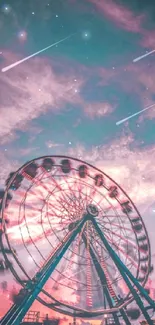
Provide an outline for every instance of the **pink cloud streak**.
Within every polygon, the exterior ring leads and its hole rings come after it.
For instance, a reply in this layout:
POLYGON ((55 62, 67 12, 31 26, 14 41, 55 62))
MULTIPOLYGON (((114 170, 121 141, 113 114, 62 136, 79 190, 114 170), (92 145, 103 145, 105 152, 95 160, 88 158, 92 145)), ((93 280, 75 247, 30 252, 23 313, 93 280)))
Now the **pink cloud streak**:
POLYGON ((147 30, 147 29, 143 27, 143 23, 147 21, 147 14, 135 15, 129 8, 125 7, 125 5, 116 4, 113 0, 86 0, 90 3, 93 4, 97 11, 105 16, 119 27, 127 31, 135 33, 140 35, 140 44, 145 47, 147 47, 153 49, 155 48, 155 34, 154 30, 147 30))
MULTIPOLYGON (((16 129, 24 129, 28 122, 40 116, 40 114, 45 113, 48 111, 59 113, 66 103, 73 103, 79 101, 79 94, 74 92, 74 75, 72 70, 69 74, 56 74, 53 67, 45 59, 36 58, 27 64, 24 64, 11 71, 0 76, 1 89, 0 90, 1 103, 0 116, 0 134, 1 138, 5 139, 4 137, 12 132, 16 129)), ((84 80, 79 77, 76 83, 76 88, 80 89, 84 80)), ((3 53, 6 60, 14 59, 15 54, 13 56, 8 53, 3 53)))
POLYGON ((121 5, 115 3, 115 2, 111 0, 105 1, 107 0, 88 0, 88 2, 92 3, 96 8, 98 10, 102 13, 109 19, 116 23, 117 25, 126 30, 129 31, 136 33, 137 33, 141 32, 141 28, 143 19, 144 18, 143 15, 138 16, 134 15, 132 11, 121 5))

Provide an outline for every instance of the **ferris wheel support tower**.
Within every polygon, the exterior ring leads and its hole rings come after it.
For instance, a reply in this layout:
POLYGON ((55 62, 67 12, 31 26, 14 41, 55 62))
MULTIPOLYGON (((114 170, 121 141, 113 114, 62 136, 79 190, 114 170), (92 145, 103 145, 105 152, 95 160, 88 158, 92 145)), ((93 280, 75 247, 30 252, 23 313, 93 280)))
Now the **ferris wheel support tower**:
MULTIPOLYGON (((87 213, 71 233, 62 244, 62 245, 54 255, 50 259, 46 265, 43 268, 39 275, 37 275, 37 282, 35 282, 31 290, 28 290, 25 297, 20 305, 11 307, 11 308, 1 321, 0 324, 3 325, 20 325, 22 320, 42 289, 48 279, 52 273, 70 245, 82 228, 87 221, 93 222, 92 223, 99 235, 103 243, 119 269, 130 290, 132 292, 136 302, 143 314, 149 325, 153 325, 153 322, 150 317, 140 297, 141 294, 153 309, 155 309, 155 303, 148 295, 146 291, 138 282, 133 276, 130 271, 126 268, 119 258, 115 252, 110 246, 99 227, 93 215, 87 213), (139 295, 136 291, 133 286, 135 286, 139 292, 139 295)), ((90 246, 90 253, 93 259, 99 274, 101 281, 106 281, 104 271, 98 262, 93 251, 90 246)), ((120 308, 120 312, 124 312, 122 315, 127 325, 131 324, 124 310, 120 308)), ((112 304, 111 298, 107 289, 106 292, 106 296, 109 301, 109 305, 112 304)), ((113 312, 113 316, 118 325, 120 324, 117 314, 113 312)))

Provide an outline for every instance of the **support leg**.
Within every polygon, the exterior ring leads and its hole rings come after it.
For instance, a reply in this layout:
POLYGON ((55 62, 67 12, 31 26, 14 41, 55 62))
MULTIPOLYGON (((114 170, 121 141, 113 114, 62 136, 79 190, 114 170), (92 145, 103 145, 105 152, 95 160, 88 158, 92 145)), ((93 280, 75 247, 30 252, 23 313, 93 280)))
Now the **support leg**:
POLYGON ((55 254, 54 258, 53 260, 53 256, 47 263, 47 267, 45 264, 43 271, 38 279, 38 281, 35 286, 33 291, 32 291, 26 295, 25 299, 23 299, 23 302, 17 307, 15 312, 12 313, 7 322, 5 322, 5 325, 20 325, 20 323, 24 317, 30 307, 35 300, 38 295, 56 267, 67 250, 72 242, 80 231, 83 226, 87 220, 87 218, 83 218, 78 224, 77 226, 67 238, 67 240, 62 242, 62 247, 58 249, 58 254, 55 254))
POLYGON ((91 220, 102 241, 107 250, 111 256, 115 264, 119 270, 122 276, 131 292, 143 314, 149 325, 153 325, 153 322, 150 317, 144 306, 142 301, 140 297, 134 287, 133 284, 135 284, 135 285, 140 292, 142 294, 147 297, 147 301, 150 300, 152 305, 155 305, 155 304, 149 296, 150 299, 148 299, 148 296, 145 290, 138 282, 127 268, 122 262, 119 258, 118 256, 113 249, 109 244, 101 230, 96 221, 94 218, 91 218, 91 220), (145 295, 143 294, 144 292, 145 294, 145 295))
MULTIPOLYGON (((101 283, 103 287, 104 293, 108 302, 108 303, 111 309, 113 306, 113 305, 111 297, 109 293, 108 288, 106 277, 104 273, 104 271, 101 266, 91 246, 92 245, 89 245, 89 249, 91 257, 98 275, 100 279, 101 283)), ((120 325, 119 319, 116 313, 113 313, 113 317, 116 324, 119 325, 120 325)), ((87 240, 85 235, 83 234, 82 238, 83 238, 84 243, 87 247, 87 240)))

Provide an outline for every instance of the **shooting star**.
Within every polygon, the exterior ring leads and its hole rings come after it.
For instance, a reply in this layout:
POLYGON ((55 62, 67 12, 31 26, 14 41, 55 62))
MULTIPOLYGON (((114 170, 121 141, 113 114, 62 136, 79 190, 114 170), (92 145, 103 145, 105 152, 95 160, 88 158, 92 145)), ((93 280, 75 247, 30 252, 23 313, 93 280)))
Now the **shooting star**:
POLYGON ((53 47, 58 44, 61 43, 70 38, 77 33, 72 33, 74 34, 71 34, 68 36, 54 43, 43 49, 32 54, 27 57, 23 58, 23 59, 16 62, 6 67, 2 68, 2 70, 0 71, 5 72, 11 69, 24 62, 30 59, 47 50, 52 47, 53 47))
POLYGON ((134 59, 133 62, 135 63, 146 57, 155 52, 155 50, 153 50, 141 56, 134 59))
POLYGON ((153 104, 136 113, 121 120, 117 122, 116 123, 117 126, 125 122, 133 117, 134 117, 151 108, 155 106, 155 104, 153 104))

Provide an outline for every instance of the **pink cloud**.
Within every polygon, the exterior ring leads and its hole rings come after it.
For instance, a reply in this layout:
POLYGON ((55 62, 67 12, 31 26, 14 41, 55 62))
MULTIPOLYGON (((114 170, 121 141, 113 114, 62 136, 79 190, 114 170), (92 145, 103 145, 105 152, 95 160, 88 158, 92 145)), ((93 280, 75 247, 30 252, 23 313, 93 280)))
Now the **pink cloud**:
POLYGON ((47 148, 54 148, 61 147, 64 145, 60 143, 55 143, 49 140, 49 142, 48 140, 45 144, 47 148))
MULTIPOLYGON (((137 111, 138 111, 143 108, 147 107, 155 103, 153 99, 153 95, 155 94, 155 85, 154 81, 155 67, 153 66, 149 66, 142 62, 140 63, 142 64, 132 64, 127 67, 126 77, 122 78, 118 78, 118 81, 121 85, 123 89, 124 90, 128 93, 134 94, 138 95, 140 100, 141 100, 142 108, 137 107, 137 111)), ((151 119, 155 118, 155 109, 154 107, 147 111, 142 113, 142 114, 139 118, 139 122, 140 122, 145 118, 151 119)))
POLYGON ((106 145, 100 145, 92 148, 90 151, 86 150, 85 145, 79 144, 74 148, 69 148, 69 154, 92 163, 96 166, 100 168, 108 174, 126 190, 138 206, 140 206, 143 204, 147 204, 147 206, 154 201, 154 194, 155 172, 154 164, 155 156, 155 147, 151 147, 144 150, 137 149, 132 151, 129 146, 134 143, 134 139, 133 135, 129 133, 129 135, 123 136, 111 142, 106 145))
POLYGON ((91 118, 92 119, 96 118, 94 117, 100 118, 108 115, 112 113, 114 109, 110 103, 106 102, 103 102, 99 103, 92 103, 94 104, 88 103, 90 104, 85 103, 84 108, 85 114, 91 118))
POLYGON ((154 40, 155 34, 154 30, 147 30, 147 29, 143 27, 143 23, 147 21, 147 14, 145 15, 146 14, 137 15, 124 5, 117 4, 112 0, 86 0, 91 3, 92 3, 99 13, 103 14, 105 16, 119 27, 127 31, 140 34, 140 43, 143 47, 152 48, 154 49, 154 40))
MULTIPOLYGON (((136 96, 140 102, 140 106, 136 110, 137 112, 146 107, 154 104, 155 86, 154 79, 155 69, 154 65, 147 65, 144 61, 139 64, 134 64, 132 63, 126 66, 121 66, 119 69, 111 70, 100 68, 98 69, 98 73, 100 77, 99 87, 109 85, 117 82, 117 84, 121 91, 128 96, 136 96)), ((139 121, 141 121, 145 118, 151 119, 155 118, 155 109, 151 107, 151 109, 145 112, 139 117, 139 121)), ((114 100, 114 105, 111 107, 114 111, 119 104, 120 97, 119 99, 118 95, 113 98, 114 100)), ((125 115, 121 118, 126 117, 125 115)))
POLYGON ((151 119, 155 119, 155 107, 153 107, 153 108, 148 111, 148 112, 143 115, 143 119, 147 118, 148 119, 153 120, 151 119))
POLYGON ((150 31, 144 30, 143 33, 143 38, 141 43, 144 47, 154 49, 155 47, 155 40, 154 42, 155 38, 155 31, 153 30, 148 30, 150 31))
MULTIPOLYGON (((79 102, 79 93, 75 93, 74 70, 67 73, 59 74, 54 71, 54 64, 52 65, 47 61, 40 58, 36 58, 26 64, 22 64, 18 67, 6 73, 0 74, 0 81, 1 85, 0 94, 1 99, 0 118, 0 137, 7 140, 7 136, 16 129, 22 130, 26 127, 28 122, 40 116, 40 114, 45 113, 48 111, 59 112, 62 110, 66 103, 72 103, 79 102)), ((11 55, 10 53, 2 53, 6 61, 13 62, 17 60, 17 56, 15 54, 11 55)), ((79 77, 76 83, 76 87, 79 91, 83 83, 83 79, 79 77)))
MULTIPOLYGON (((92 74, 95 73, 100 77, 97 87, 103 87, 108 86, 116 82, 120 90, 124 95, 131 96, 136 96, 139 101, 140 105, 136 110, 137 112, 142 109, 150 105, 154 104, 153 97, 155 93, 155 85, 154 81, 155 69, 154 65, 146 65, 145 61, 143 61, 139 64, 134 64, 132 63, 126 66, 124 65, 120 66, 119 69, 108 69, 101 67, 92 70, 92 74)), ((113 95, 111 98, 114 103, 105 102, 90 104, 86 102, 82 103, 83 108, 85 113, 89 117, 93 118, 102 116, 106 116, 116 110, 119 105, 120 99, 118 95, 113 95)), ((155 118, 155 109, 151 107, 151 109, 143 113, 138 120, 142 122, 143 118, 151 119, 155 118)), ((126 117, 125 115, 121 118, 126 117)), ((90 73, 90 78, 92 76, 90 73)))
MULTIPOLYGON (((90 104, 83 99, 80 92, 84 83, 86 82, 89 77, 93 75, 94 69, 89 71, 84 67, 74 63, 70 69, 71 63, 62 59, 61 62, 56 61, 51 62, 43 58, 35 58, 33 60, 23 64, 7 72, 0 75, 1 88, 0 91, 1 102, 0 111, 0 142, 3 143, 14 140, 16 130, 23 130, 27 131, 29 127, 29 122, 39 117, 40 115, 50 111, 54 113, 61 113, 67 103, 70 104, 79 104, 89 118, 102 117, 109 114, 113 111, 113 107, 108 102, 90 104)), ((16 54, 3 51, 3 57, 6 65, 19 59, 16 54)), ((36 127, 30 126, 31 140, 33 141, 37 134, 42 131, 36 127)), ((111 71, 107 71, 107 75, 111 75, 111 71)), ((98 73, 96 69, 94 70, 98 73)))
POLYGON ((19 164, 17 160, 13 160, 9 158, 8 157, 6 153, 2 153, 1 151, 0 158, 0 162, 1 166, 0 173, 0 187, 3 187, 6 179, 7 179, 8 176, 10 172, 14 171, 12 170, 17 170, 18 167, 19 169, 19 164))
POLYGON ((38 147, 26 147, 28 148, 23 148, 19 150, 20 157, 21 156, 26 156, 33 153, 38 149, 40 148, 38 147))
POLYGON ((142 28, 143 15, 137 16, 130 10, 126 8, 127 7, 115 3, 115 2, 111 0, 105 1, 107 0, 88 0, 88 2, 91 2, 102 15, 103 13, 106 17, 114 22, 120 27, 128 31, 129 31, 137 33, 141 32, 142 28))
POLYGON ((0 299, 1 303, 0 308, 0 320, 6 312, 11 308, 12 304, 10 300, 8 298, 8 294, 3 294, 1 291, 0 295, 0 299))

